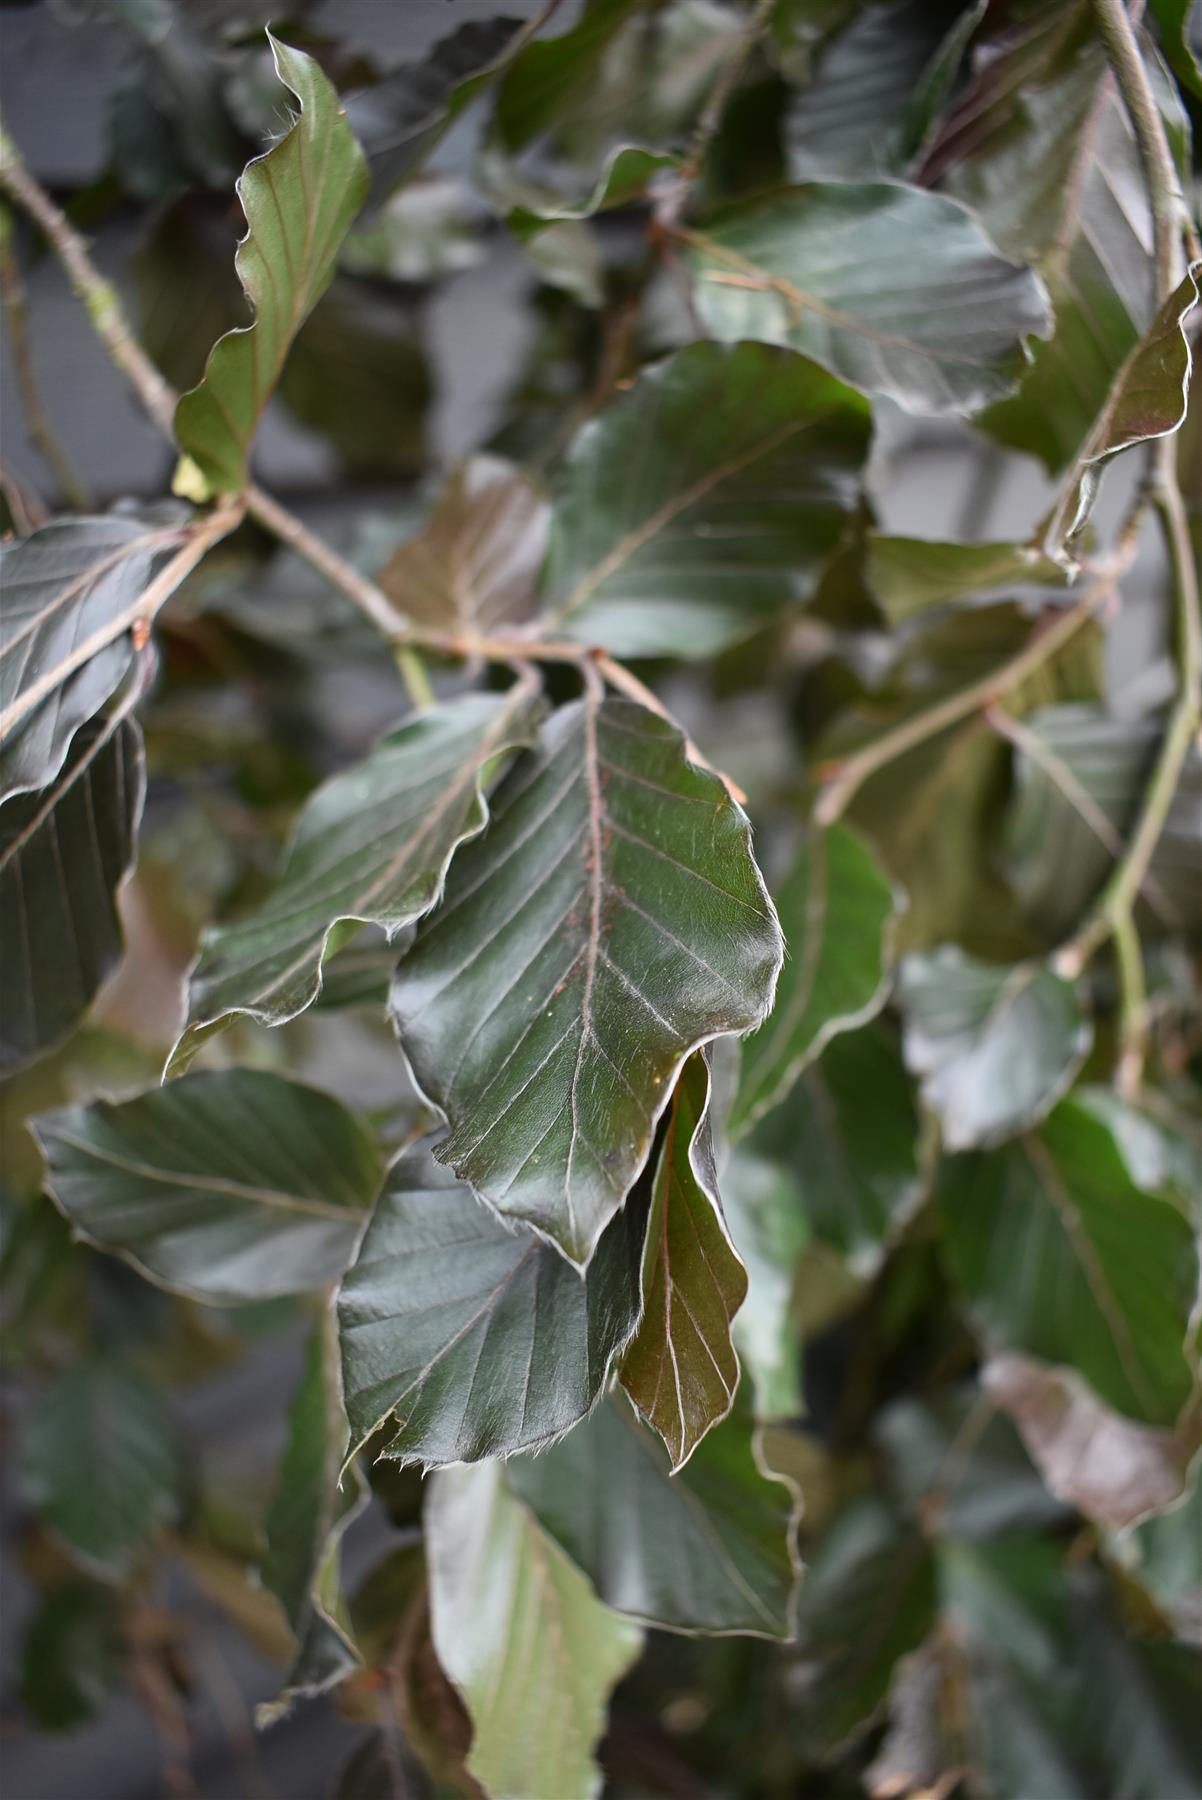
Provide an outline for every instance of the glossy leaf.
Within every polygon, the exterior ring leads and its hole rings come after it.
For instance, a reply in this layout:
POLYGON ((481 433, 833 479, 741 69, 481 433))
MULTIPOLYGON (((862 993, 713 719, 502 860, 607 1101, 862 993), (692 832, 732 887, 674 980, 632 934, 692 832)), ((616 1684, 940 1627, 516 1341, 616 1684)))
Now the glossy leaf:
POLYGON ((621 655, 704 656, 739 638, 809 594, 856 501, 858 475, 868 450, 869 413, 857 396, 801 358, 764 345, 691 345, 644 374, 577 438, 564 467, 543 587, 551 618, 575 637, 621 655))
POLYGON ((781 953, 778 925, 751 854, 747 820, 717 777, 688 764, 679 731, 638 704, 597 698, 590 683, 583 700, 557 711, 497 793, 490 828, 455 859, 442 906, 424 923, 394 982, 392 1005, 401 1040, 422 1091, 448 1116, 451 1131, 437 1153, 500 1214, 529 1222, 583 1268, 647 1159, 656 1125, 687 1055, 715 1036, 754 1027, 770 1007, 781 953))
POLYGON ((245 169, 238 188, 247 220, 247 233, 238 248, 235 267, 256 317, 251 325, 226 334, 212 349, 201 384, 182 397, 176 412, 176 435, 182 451, 193 461, 208 491, 237 491, 245 485, 247 460, 259 418, 283 366, 294 335, 329 283, 341 243, 367 192, 366 163, 331 86, 313 59, 269 36, 277 75, 299 102, 300 112, 285 136, 245 169))
POLYGON ((664 1138, 652 1187, 652 1202, 641 1276, 643 1314, 637 1333, 621 1362, 621 1385, 666 1444, 675 1471, 686 1462, 706 1432, 731 1410, 739 1378, 739 1366, 731 1335, 731 1323, 747 1292, 747 1275, 727 1232, 718 1190, 710 1118, 710 1075, 705 1053, 697 1053, 685 1063, 668 1109, 664 1138))
POLYGON ((1086 524, 1094 502, 1101 471, 1099 465, 1119 453, 1156 438, 1172 435, 1185 422, 1193 360, 1187 321, 1200 301, 1196 277, 1200 263, 1183 280, 1158 310, 1148 330, 1131 351, 1116 374, 1101 411, 1074 462, 1069 481, 1059 500, 1045 536, 1045 547, 1051 555, 1064 556, 1086 524))
POLYGON ((895 1032, 881 1025, 872 1025, 834 1038, 793 1087, 787 1104, 764 1120, 750 1139, 753 1150, 776 1159, 791 1204, 805 1217, 811 1238, 836 1250, 857 1274, 872 1274, 892 1236, 913 1213, 925 1189, 919 1159, 919 1121, 895 1032), (864 1118, 871 1117, 871 1130, 864 1129, 864 1118))
POLYGON ((409 1151, 394 1165, 338 1299, 343 1382, 353 1448, 385 1425, 395 1430, 384 1452, 404 1463, 470 1462, 543 1444, 573 1426, 599 1398, 613 1364, 629 1342, 640 1314, 639 1269, 646 1229, 646 1208, 634 1197, 604 1234, 584 1280, 552 1247, 531 1233, 508 1228, 424 1148, 409 1151))
POLYGON ((800 1074, 837 1034, 863 1024, 884 1006, 891 980, 891 944, 894 922, 904 903, 862 838, 843 826, 813 832, 805 841, 776 898, 788 949, 774 1009, 766 1024, 744 1045, 741 1077, 730 1128, 737 1132, 786 1097, 800 1074))
POLYGON ((989 1360, 982 1373, 983 1387, 1014 1420, 1051 1493, 1099 1523, 1120 1530, 1168 1509, 1181 1498, 1187 1486, 1190 1449, 1186 1436, 1124 1418, 1107 1408, 1083 1382, 1069 1371, 1051 1368, 1029 1357, 1008 1353, 989 1360))
POLYGON ((902 623, 915 615, 935 608, 1033 584, 1063 588, 1066 581, 1065 571, 1047 557, 1023 544, 942 542, 873 534, 867 540, 865 577, 868 586, 892 626, 902 623))
POLYGON ((93 1357, 67 1370, 39 1395, 25 1428, 20 1467, 21 1479, 28 1498, 82 1566, 113 1580, 125 1575, 156 1532, 178 1515, 182 1483, 170 1419, 159 1390, 117 1365, 93 1357))
POLYGON ((1043 289, 1036 275, 1001 258, 972 215, 946 198, 899 184, 869 182, 802 185, 730 208, 693 239, 697 304, 710 333, 725 340, 752 338, 792 346, 867 393, 886 395, 917 414, 971 413, 1014 388, 1025 369, 1025 339, 1046 334, 1051 322, 1043 289), (864 281, 865 266, 889 270, 888 279, 864 281), (924 246, 921 260, 911 254, 916 241, 924 246))
POLYGON ((945 1164, 939 1190, 946 1258, 991 1346, 1022 1352, 1076 1370, 1109 1406, 1151 1424, 1172 1426, 1192 1386, 1185 1339, 1197 1289, 1198 1261, 1190 1225, 1176 1205, 1134 1186, 1107 1126, 1080 1106, 1066 1100, 1037 1131, 1000 1151, 954 1157, 945 1164))
MULTIPOLYGON (((1067 705, 1041 709, 1022 720, 1014 761, 1015 793, 1003 829, 1009 879, 1029 913, 1049 933, 1063 937, 1077 924, 1114 865, 1137 820, 1163 731, 1160 719, 1116 717, 1095 706, 1067 705)), ((1196 873, 1202 845, 1202 755, 1189 754, 1141 894, 1161 928, 1193 927, 1202 916, 1196 873)))
POLYGON ((35 1128, 47 1162, 49 1190, 80 1236, 99 1248, 118 1254, 161 1285, 199 1300, 228 1304, 314 1289, 341 1275, 383 1174, 379 1148, 364 1122, 331 1096, 273 1074, 247 1068, 194 1074, 120 1104, 101 1103, 42 1115, 35 1128))
POLYGON ((324 1310, 311 1333, 304 1371, 292 1407, 275 1491, 265 1525, 266 1549, 261 1566, 262 1581, 282 1604, 297 1645, 297 1655, 286 1677, 280 1701, 260 1710, 260 1724, 280 1716, 296 1696, 321 1693, 338 1682, 359 1664, 339 1587, 339 1539, 366 1499, 362 1486, 351 1477, 340 1491, 339 1478, 345 1423, 338 1378, 338 1339, 332 1312, 324 1310))
POLYGON ((438 1659, 465 1701, 474 1733, 466 1767, 490 1796, 510 1800, 538 1791, 588 1800, 601 1793, 601 1774, 591 1757, 602 1732, 609 1693, 638 1654, 642 1633, 599 1602, 585 1578, 509 1490, 501 1464, 495 1460, 476 1467, 439 1470, 431 1479, 425 1517, 432 1633, 438 1659))
POLYGON ((905 1022, 904 1043, 907 1066, 921 1079, 923 1096, 941 1120, 944 1141, 949 1150, 999 1143, 1042 1118, 1066 1092, 1090 1047, 1093 1033, 1075 986, 1036 962, 1010 967, 980 963, 950 944, 904 959, 899 976, 899 998, 905 1022))
POLYGON ((493 760, 530 738, 536 711, 528 688, 520 683, 505 696, 469 695, 420 712, 382 740, 363 762, 331 778, 309 798, 300 814, 274 889, 250 918, 208 929, 190 978, 188 1025, 172 1057, 171 1068, 184 1066, 213 1025, 231 1013, 245 1013, 265 1024, 278 1025, 298 1015, 318 997, 332 940, 347 920, 380 925, 391 939, 437 904, 454 850, 481 830, 488 813, 481 789, 493 760))
POLYGON ((120 707, 110 718, 96 718, 78 730, 50 787, 17 796, 0 805, 0 937, 9 948, 1 983, 0 1073, 8 1075, 62 1040, 78 1023, 121 956, 125 945, 115 897, 134 861, 136 835, 146 788, 141 732, 120 707))
POLYGON ((539 1457, 516 1459, 505 1476, 610 1607, 668 1629, 789 1637, 797 1570, 794 1547, 796 1494, 784 1480, 769 1476, 757 1454, 753 1425, 742 1405, 703 1439, 684 1468, 675 1474, 657 1438, 641 1423, 622 1395, 616 1394, 557 1446, 539 1457))
POLYGON ((550 509, 533 482, 516 467, 495 457, 480 455, 462 464, 452 475, 435 504, 425 529, 399 548, 379 576, 379 584, 408 621, 442 632, 487 635, 521 624, 532 610, 537 581, 546 549, 550 509))
POLYGON ((60 519, 23 538, 0 544, 0 583, 5 601, 0 612, 0 780, 4 796, 44 787, 59 774, 75 732, 105 705, 131 670, 136 655, 130 633, 134 612, 160 561, 179 540, 176 532, 132 518, 110 517, 60 519))

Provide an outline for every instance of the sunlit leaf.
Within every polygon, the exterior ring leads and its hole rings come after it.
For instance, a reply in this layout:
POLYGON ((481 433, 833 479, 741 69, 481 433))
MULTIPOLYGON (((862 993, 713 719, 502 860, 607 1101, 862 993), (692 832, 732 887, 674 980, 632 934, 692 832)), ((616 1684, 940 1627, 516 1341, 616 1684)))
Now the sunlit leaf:
POLYGON ((620 655, 704 656, 746 634, 811 591, 819 568, 838 540, 857 498, 857 478, 868 449, 869 415, 860 399, 806 360, 766 346, 696 344, 648 371, 577 438, 565 462, 543 589, 551 616, 574 636, 620 655))
POLYGON ((781 953, 778 925, 750 852, 748 821, 717 777, 688 763, 679 731, 639 705, 596 697, 591 682, 583 699, 556 712, 498 791, 487 833, 456 856, 441 907, 424 923, 393 984, 392 1006, 401 1039, 421 1089, 448 1117, 451 1131, 437 1153, 499 1213, 532 1224, 582 1267, 639 1174, 680 1069, 690 1052, 716 1035, 754 1027, 770 1007, 781 953))
POLYGON ((7 947, 1 986, 0 1071, 7 1075, 56 1044, 73 1029, 122 955, 124 939, 116 905, 116 892, 132 866, 145 789, 145 770, 141 732, 119 707, 110 718, 96 718, 78 730, 50 787, 10 799, 0 806, 0 936, 7 947))
POLYGON ((330 1096, 273 1074, 247 1068, 193 1074, 124 1103, 74 1107, 41 1116, 35 1129, 47 1161, 49 1190, 78 1233, 99 1248, 121 1255, 163 1286, 202 1300, 229 1304, 317 1288, 342 1274, 382 1175, 381 1154, 365 1122, 330 1096))
POLYGON ((181 1499, 181 1477, 172 1425, 160 1390, 116 1364, 93 1357, 76 1363, 39 1394, 25 1429, 19 1470, 27 1497, 82 1565, 112 1580, 125 1575, 156 1532, 178 1515, 181 1499))
POLYGON ((706 1432, 731 1410, 740 1369, 731 1337, 731 1322, 747 1292, 747 1275, 727 1232, 719 1196, 710 1122, 710 1074, 704 1053, 695 1054, 684 1067, 669 1105, 665 1135, 652 1188, 652 1204, 642 1270, 643 1315, 637 1333, 621 1363, 621 1384, 665 1442, 675 1470, 684 1464, 706 1432))
POLYGON ((605 1603, 634 1617, 672 1629, 789 1637, 797 1569, 793 1544, 797 1497, 787 1483, 768 1474, 757 1454, 752 1423, 743 1404, 708 1434, 676 1475, 658 1439, 641 1423, 621 1393, 615 1394, 553 1450, 509 1463, 506 1479, 589 1578, 605 1603))
POLYGON ((938 414, 974 411, 1014 388, 1025 369, 1025 339, 1046 334, 1051 323, 1042 284, 1032 272, 1002 259, 969 211, 942 196, 892 182, 806 184, 730 207, 692 239, 697 304, 710 333, 725 340, 752 338, 799 349, 857 388, 889 396, 914 413, 938 414), (888 279, 865 281, 866 264, 889 270, 888 279))
POLYGON ((805 841, 776 897, 788 951, 773 1012, 763 1027, 745 1042, 739 1088, 732 1114, 732 1130, 736 1132, 786 1097, 800 1073, 835 1035, 864 1023, 883 1007, 889 990, 892 925, 904 902, 861 838, 843 826, 813 832, 805 841))
POLYGON ((636 1329, 640 1310, 639 1270, 646 1230, 646 1208, 634 1197, 602 1237, 584 1280, 555 1249, 529 1232, 509 1229, 424 1148, 409 1151, 394 1165, 354 1262, 343 1280, 338 1300, 345 1399, 354 1447, 385 1425, 395 1430, 385 1454, 407 1463, 471 1462, 543 1443, 571 1427, 597 1401, 613 1365, 636 1329))
POLYGON ((531 611, 539 573, 546 549, 550 509, 534 484, 522 471, 496 457, 473 456, 455 471, 436 502, 425 529, 402 545, 379 575, 379 584, 404 616, 415 624, 443 632, 486 635, 521 624, 531 611))
POLYGON ((602 1777, 591 1756, 603 1729, 609 1692, 638 1655, 642 1632, 597 1600, 588 1582, 509 1489, 501 1462, 494 1460, 479 1466, 439 1470, 431 1479, 425 1515, 432 1633, 438 1659, 466 1702, 474 1735, 467 1767, 491 1796, 514 1797, 540 1792, 589 1800, 600 1794, 602 1777))
POLYGON ((278 76, 299 102, 300 112, 285 136, 246 168, 238 186, 248 224, 235 265, 255 316, 253 324, 226 334, 212 349, 201 384, 182 397, 176 412, 176 439, 213 491, 239 490, 245 484, 247 459, 260 415, 284 365, 292 339, 330 281, 341 243, 365 196, 368 180, 364 158, 342 113, 334 90, 313 59, 269 36, 278 76))
POLYGON ((899 998, 905 1023, 904 1042, 907 1065, 921 1079, 923 1096, 942 1121, 944 1143, 953 1150, 1000 1142, 1043 1117, 1067 1090, 1092 1043, 1092 1029, 1075 986, 1038 962, 1011 967, 979 963, 951 944, 904 959, 899 976, 899 998))
POLYGON ((1083 1108, 1065 1100, 1037 1131, 1001 1150, 953 1157, 944 1166, 939 1187, 944 1253, 989 1343, 1075 1369, 1113 1409, 1149 1423, 1172 1426, 1192 1386, 1185 1336, 1197 1291, 1198 1259, 1190 1224, 1175 1204, 1134 1186, 1107 1126, 1083 1108))
POLYGON ((488 814, 481 790, 492 760, 530 738, 536 713, 529 688, 519 684, 505 696, 469 695, 420 712, 382 740, 363 762, 332 778, 310 797, 300 814, 276 884, 259 909, 244 920, 209 928, 190 978, 188 1025, 172 1057, 172 1067, 184 1066, 212 1025, 230 1013, 243 1012, 266 1024, 279 1025, 303 1011, 317 997, 332 938, 345 920, 377 924, 392 938, 436 905, 455 848, 480 831, 488 814))

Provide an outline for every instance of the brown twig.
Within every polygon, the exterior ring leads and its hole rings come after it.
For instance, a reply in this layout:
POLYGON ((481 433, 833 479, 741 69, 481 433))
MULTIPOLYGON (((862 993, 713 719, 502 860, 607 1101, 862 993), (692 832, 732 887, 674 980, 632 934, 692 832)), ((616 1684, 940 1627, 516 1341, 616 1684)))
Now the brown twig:
POLYGON ((75 511, 88 511, 90 500, 52 426, 42 398, 34 364, 28 328, 28 308, 25 288, 12 243, 11 221, 5 209, 0 209, 0 293, 8 326, 14 371, 29 440, 39 452, 54 478, 64 500, 75 511))

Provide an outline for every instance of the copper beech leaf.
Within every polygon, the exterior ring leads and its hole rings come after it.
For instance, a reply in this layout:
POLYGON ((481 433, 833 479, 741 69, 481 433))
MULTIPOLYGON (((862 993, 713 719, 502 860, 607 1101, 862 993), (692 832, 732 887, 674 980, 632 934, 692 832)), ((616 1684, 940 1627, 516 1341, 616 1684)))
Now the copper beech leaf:
POLYGON ((116 896, 135 859, 135 840, 145 792, 145 764, 141 731, 121 705, 107 718, 98 716, 78 729, 51 784, 42 790, 15 795, 0 806, 0 940, 6 946, 0 983, 0 1075, 6 1076, 57 1044, 75 1027, 122 956, 124 940, 116 896))
POLYGON ((539 1456, 514 1459, 507 1467, 506 1480, 588 1577, 605 1604, 646 1622, 674 1630, 789 1638, 798 1572, 794 1540, 799 1496, 790 1482, 766 1468, 749 1407, 741 1396, 734 1411, 707 1435, 684 1468, 675 1474, 659 1439, 640 1421, 623 1395, 616 1392, 558 1445, 539 1456))
POLYGON ((892 182, 808 183, 735 204, 690 238, 697 304, 710 333, 724 340, 757 339, 801 351, 856 388, 890 397, 912 413, 969 413, 1012 391, 1026 367, 1026 339, 1046 336, 1051 322, 1044 288, 1035 273, 1002 258, 969 210, 943 196, 892 182), (888 278, 865 278, 868 269, 888 270, 888 278))
POLYGON ((891 979, 891 944, 894 922, 905 901, 880 868, 868 845, 854 832, 842 825, 810 834, 776 896, 789 953, 782 972, 776 1004, 769 1019, 744 1045, 741 1078, 731 1117, 731 1131, 736 1133, 785 1098, 797 1078, 835 1034, 865 1023, 885 1004, 891 979))
POLYGON ((583 1269, 647 1160, 657 1123, 688 1054, 716 1036, 752 1029, 770 1009, 782 954, 778 922, 751 853, 749 821, 718 777, 689 763, 680 731, 641 705, 602 696, 591 678, 582 699, 556 712, 498 790, 488 831, 456 856, 441 907, 426 920, 393 981, 392 1008, 400 1039, 421 1089, 449 1120, 450 1131, 436 1153, 500 1215, 530 1223, 583 1269))
POLYGON ((642 1272, 643 1318, 621 1365, 621 1384, 667 1446, 674 1471, 684 1465, 706 1432, 730 1411, 740 1377, 730 1326, 747 1292, 747 1274, 727 1232, 718 1190, 710 1120, 711 1079, 706 1054, 701 1051, 689 1059, 681 1073, 667 1113, 665 1133, 655 1172, 642 1272))
POLYGON ((765 344, 690 344, 645 373, 574 440, 562 471, 542 592, 556 629, 620 655, 706 656, 748 633, 808 596, 858 500, 858 479, 869 448, 870 412, 859 396, 803 358, 765 344))
POLYGON ((248 165, 237 185, 248 225, 234 263, 255 316, 252 324, 226 333, 211 350, 201 383, 180 399, 175 416, 177 442, 202 476, 201 487, 210 492, 238 491, 245 485, 249 452, 259 419, 281 371, 294 337, 331 280, 340 246, 367 193, 367 166, 332 86, 313 59, 267 34, 278 75, 297 100, 301 111, 283 138, 248 165))
POLYGON ((520 682, 504 696, 471 694, 419 712, 382 740, 362 761, 323 784, 303 806, 274 889, 250 917, 208 929, 190 978, 188 1024, 171 1057, 170 1072, 185 1066, 210 1028, 232 1013, 244 1013, 267 1025, 280 1025, 306 1009, 319 995, 332 935, 342 921, 372 922, 393 938, 437 903, 454 849, 480 830, 488 813, 481 789, 494 759, 530 739, 537 713, 531 688, 520 682))
POLYGON ((597 1402, 616 1358, 629 1342, 640 1316, 639 1269, 646 1229, 646 1208, 634 1197, 603 1235, 584 1280, 555 1249, 529 1231, 508 1228, 423 1147, 409 1151, 395 1163, 338 1297, 343 1386, 353 1450, 383 1426, 394 1431, 383 1453, 404 1463, 471 1462, 536 1446, 566 1431, 597 1402))
POLYGON ((438 1661, 462 1696, 472 1723, 472 1744, 465 1766, 487 1794, 505 1800, 538 1794, 565 1800, 595 1800, 603 1780, 592 1753, 603 1732, 609 1693, 639 1654, 643 1633, 600 1601, 586 1578, 510 1489, 499 1459, 479 1465, 439 1470, 431 1477, 425 1515, 431 1632, 438 1661))
POLYGON ((363 1119, 327 1094, 268 1072, 242 1068, 194 1074, 128 1101, 67 1108, 38 1118, 35 1131, 47 1161, 47 1188, 80 1237, 101 1249, 118 1254, 160 1285, 202 1301, 230 1304, 318 1288, 341 1274, 383 1175, 381 1152, 363 1119))
POLYGON ((496 457, 481 455, 470 458, 453 473, 432 509, 426 528, 398 548, 379 576, 379 584, 409 621, 437 631, 485 634, 521 623, 530 611, 547 543, 550 509, 534 483, 517 468, 496 457))

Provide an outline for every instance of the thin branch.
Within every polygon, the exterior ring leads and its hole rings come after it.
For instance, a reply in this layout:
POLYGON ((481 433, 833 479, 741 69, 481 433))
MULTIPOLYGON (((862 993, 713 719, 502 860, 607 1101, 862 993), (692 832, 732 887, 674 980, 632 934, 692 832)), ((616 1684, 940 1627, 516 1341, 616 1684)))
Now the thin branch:
POLYGON ((11 221, 6 209, 0 209, 0 293, 8 326, 15 375, 28 437, 51 472, 65 501, 75 511, 88 511, 90 500, 52 426, 42 398, 34 364, 28 328, 28 308, 25 288, 12 242, 11 221))
POLYGON ((1188 217, 1176 168, 1130 15, 1121 0, 1093 0, 1100 31, 1136 140, 1152 215, 1155 249, 1157 307, 1170 296, 1184 276, 1183 230, 1188 217))
POLYGON ((680 216, 691 188, 699 176, 708 150, 720 127, 727 108, 759 40, 769 23, 776 0, 757 0, 737 43, 727 60, 723 72, 707 99, 682 166, 657 212, 657 221, 662 227, 680 216))
POLYGON ((835 764, 813 810, 816 823, 827 827, 840 817, 865 781, 888 763, 973 714, 991 707, 1050 659, 1084 626, 1113 594, 1118 575, 1110 569, 1084 593, 1079 602, 1039 628, 1021 651, 990 674, 888 731, 843 762, 835 764))

